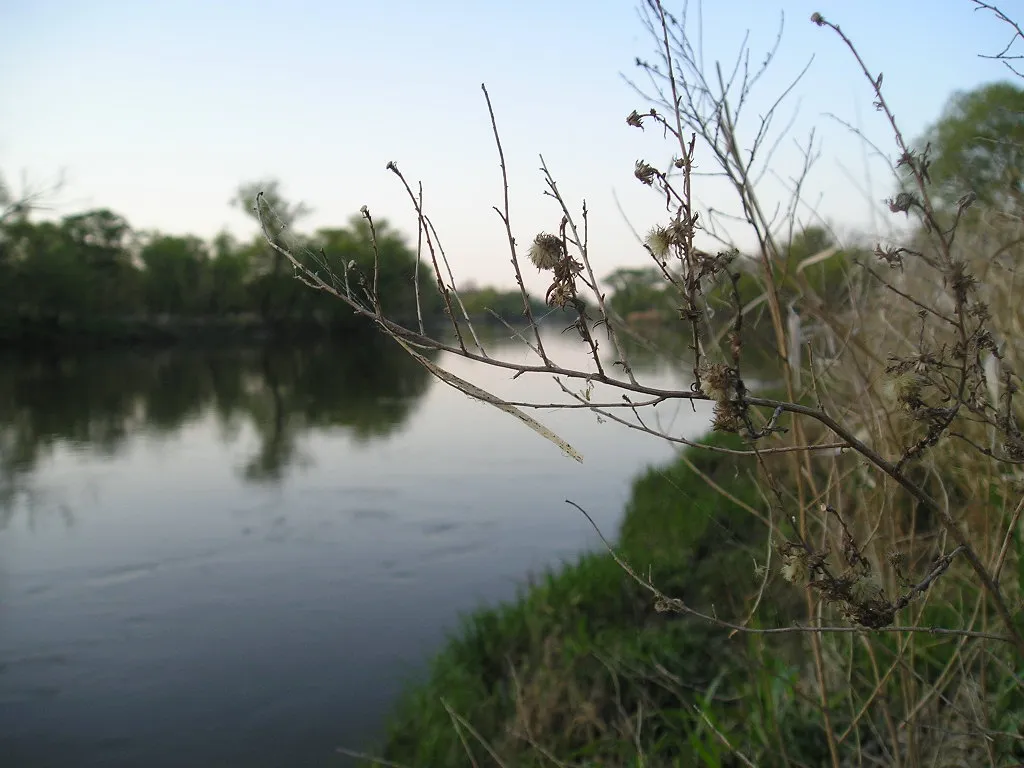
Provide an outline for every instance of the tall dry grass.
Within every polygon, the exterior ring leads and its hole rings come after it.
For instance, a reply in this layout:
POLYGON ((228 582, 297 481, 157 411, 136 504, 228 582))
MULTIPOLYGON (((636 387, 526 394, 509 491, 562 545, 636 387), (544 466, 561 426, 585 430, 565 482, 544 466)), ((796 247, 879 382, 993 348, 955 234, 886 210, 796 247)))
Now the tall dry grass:
MULTIPOLYGON (((1024 458, 1019 381, 1022 308, 1018 270, 1024 256, 1024 208, 979 211, 969 195, 950 208, 932 200, 927 155, 903 135, 876 68, 833 21, 816 13, 811 21, 849 51, 851 66, 864 73, 864 96, 890 125, 894 173, 904 186, 888 201, 890 214, 917 223, 902 239, 877 244, 873 258, 850 266, 844 303, 827 301, 815 291, 803 268, 833 256, 827 251, 792 264, 786 249, 802 226, 802 174, 793 185, 780 220, 757 183, 774 143, 770 121, 786 94, 750 125, 745 108, 763 72, 736 64, 706 70, 692 43, 691 20, 673 16, 659 0, 647 0, 640 8, 655 54, 640 64, 648 106, 626 118, 637 129, 655 128, 671 139, 669 160, 636 162, 636 181, 652 188, 665 212, 643 245, 678 297, 680 330, 690 341, 693 386, 677 392, 644 385, 629 366, 622 324, 609 312, 590 259, 588 212, 567 202, 546 164, 542 170, 556 225, 520 246, 510 214, 507 176, 498 121, 485 88, 502 173, 503 199, 496 208, 507 238, 515 278, 523 293, 526 331, 509 330, 535 353, 531 364, 492 357, 461 307, 457 283, 418 192, 392 162, 388 167, 406 190, 418 222, 421 256, 430 263, 450 321, 450 334, 430 335, 422 322, 407 328, 389 318, 374 275, 327 275, 316 255, 290 252, 271 231, 260 200, 256 203, 269 242, 290 260, 309 287, 330 293, 373 322, 445 383, 509 413, 577 459, 579 453, 529 413, 538 408, 575 407, 679 445, 689 442, 658 424, 657 409, 691 400, 714 401, 714 429, 740 435, 743 447, 703 446, 753 463, 761 490, 759 505, 745 505, 762 538, 756 581, 740 595, 706 594, 704 604, 678 598, 647 577, 643 554, 615 555, 623 575, 644 590, 658 610, 714 630, 755 677, 773 672, 777 659, 795 660, 802 716, 813 720, 831 765, 1005 765, 1024 760, 1024 621, 1022 617, 1024 458), (438 367, 421 352, 441 349, 483 365, 556 378, 565 399, 548 403, 509 403, 438 367), (548 355, 522 280, 527 260, 551 278, 546 303, 560 311, 590 354, 590 368, 564 367, 548 355), (735 196, 741 224, 701 213, 693 162, 713 163, 735 196), (745 362, 755 305, 767 320, 778 387, 766 392, 749 383, 745 362), (730 320, 712 320, 705 296, 714 289, 730 297, 730 320), (757 295, 741 295, 739 269, 750 258, 758 278, 757 295), (729 233, 740 226, 757 247, 743 257, 729 233), (784 297, 783 283, 799 286, 796 300, 784 297), (698 241, 720 245, 709 252, 698 241)), ((750 696, 729 705, 752 714, 721 725, 703 713, 702 720, 731 763, 799 764, 780 739, 753 756, 744 723, 781 715, 782 704, 750 696)), ((528 669, 510 667, 506 681, 524 724, 536 722, 536 709, 557 691, 528 669)), ((452 726, 465 745, 488 740, 473 728, 473 712, 450 712, 452 726)), ((533 742, 537 763, 564 764, 564 758, 533 742)), ((726 589, 730 574, 707 574, 717 589, 726 589)), ((643 720, 638 711, 624 711, 619 724, 643 720)), ((723 497, 729 485, 702 474, 723 497)), ((487 758, 506 764, 490 743, 487 758)), ((805 175, 815 155, 807 146, 805 175)))

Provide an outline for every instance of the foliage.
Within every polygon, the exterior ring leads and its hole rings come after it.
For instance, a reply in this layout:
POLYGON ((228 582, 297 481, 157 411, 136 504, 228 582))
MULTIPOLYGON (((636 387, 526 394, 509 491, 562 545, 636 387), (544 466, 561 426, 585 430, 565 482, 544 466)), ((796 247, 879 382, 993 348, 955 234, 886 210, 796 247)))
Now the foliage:
POLYGON ((199 238, 157 235, 150 238, 140 251, 139 257, 146 275, 144 286, 144 304, 152 311, 159 314, 196 314, 207 310, 207 301, 212 292, 210 286, 204 283, 212 277, 213 269, 207 268, 211 260, 205 244, 199 238))
MULTIPOLYGON (((529 306, 527 320, 552 306, 564 309, 593 363, 567 370, 548 358, 538 331, 529 340, 535 361, 499 360, 474 347, 456 305, 520 313, 509 295, 461 293, 439 267, 424 268, 388 227, 365 210, 344 229, 326 229, 305 238, 293 231, 307 210, 287 201, 275 183, 244 185, 238 199, 248 212, 258 190, 266 207, 253 209, 264 236, 240 246, 223 237, 210 249, 188 238, 151 237, 137 248, 125 220, 104 209, 37 225, 19 215, 1 189, 0 266, 7 321, 53 323, 140 312, 251 311, 268 323, 362 316, 418 354, 443 348, 509 370, 542 372, 587 389, 570 404, 662 439, 686 442, 672 427, 642 416, 666 401, 704 400, 713 406, 716 440, 637 481, 620 533, 618 555, 592 554, 534 581, 517 602, 473 613, 398 708, 383 752, 388 759, 427 765, 475 764, 488 750, 504 764, 677 764, 684 754, 706 764, 957 765, 1014 764, 1024 760, 1021 487, 1024 456, 1020 281, 1024 90, 1007 82, 957 94, 918 144, 908 147, 877 70, 871 70, 842 28, 816 12, 810 20, 850 52, 865 77, 865 94, 892 131, 895 170, 905 183, 887 204, 913 231, 869 252, 839 245, 827 230, 802 219, 801 188, 817 151, 809 141, 802 170, 771 168, 782 95, 748 127, 739 118, 777 49, 706 68, 701 38, 657 0, 644 0, 639 15, 655 46, 653 60, 637 59, 645 105, 625 119, 635 129, 651 127, 671 141, 670 158, 635 163, 634 177, 656 192, 659 220, 645 243, 656 266, 613 272, 607 302, 592 270, 585 205, 576 214, 541 161, 558 234, 538 233, 526 253, 552 279, 544 307, 529 306), (654 313, 689 347, 691 386, 670 393, 637 381, 618 320, 654 313), (735 193, 734 212, 702 210, 692 188, 698 141, 701 161, 735 193), (445 311, 452 326, 447 337, 428 336, 416 322, 424 308, 445 311), (759 178, 793 179, 789 199, 767 200, 759 178), (751 379, 751 357, 767 359, 777 375, 770 385, 751 379), (712 254, 694 244, 704 236, 723 245, 712 254), (742 255, 735 246, 741 228, 754 247, 742 255), (594 384, 613 390, 613 399, 590 398, 594 384)), ((274 477, 276 456, 292 454, 294 445, 272 417, 266 451, 247 466, 250 478, 274 477)), ((497 121, 487 97, 506 195, 501 215, 518 281, 522 272, 508 206, 508 180, 497 121)), ((257 407, 277 415, 289 389, 276 383, 274 364, 263 361, 268 387, 257 407)), ((421 235, 429 241, 433 228, 417 207, 421 235)), ((331 388, 330 370, 317 372, 318 387, 331 388)), ((414 196, 394 163, 387 166, 414 196)))
POLYGON ((669 317, 677 303, 658 269, 654 267, 630 268, 623 267, 614 271, 603 280, 611 289, 609 304, 612 311, 619 317, 625 320, 633 315, 654 312, 664 313, 669 317))
MULTIPOLYGON (((407 248, 403 239, 386 221, 375 221, 375 239, 371 234, 369 223, 362 216, 352 216, 346 228, 318 230, 312 238, 311 247, 327 255, 326 269, 334 274, 349 273, 350 288, 358 293, 373 283, 375 270, 375 260, 380 260, 376 286, 384 308, 389 315, 409 321, 417 317, 416 294, 414 290, 415 274, 418 267, 420 285, 431 286, 429 268, 422 261, 417 265, 415 254, 407 248)), ((420 311, 428 318, 442 312, 442 303, 436 290, 427 290, 420 293, 420 311)), ((323 295, 320 306, 332 309, 337 307, 337 302, 323 295)), ((296 285, 297 290, 304 291, 300 283, 296 285)))
MULTIPOLYGON (((515 602, 480 609, 465 618, 431 668, 427 679, 409 688, 391 720, 380 756, 402 765, 471 765, 467 750, 482 760, 492 748, 508 766, 550 766, 546 755, 592 765, 673 765, 683 755, 701 754, 728 762, 720 742, 706 726, 706 717, 732 736, 739 735, 751 755, 770 758, 782 741, 792 757, 816 764, 824 755, 822 741, 795 689, 795 663, 782 655, 759 661, 752 676, 744 642, 720 645, 707 625, 656 611, 647 592, 627 576, 608 553, 590 553, 558 570, 536 576, 515 602), (753 710, 735 705, 740 697, 756 700, 753 710), (752 719, 757 728, 745 728, 744 719, 752 719)), ((744 462, 691 449, 665 468, 652 469, 635 481, 616 551, 637 569, 669 576, 680 597, 698 590, 712 592, 724 611, 741 591, 758 589, 751 559, 761 554, 749 548, 761 528, 739 506, 705 484, 700 475, 728 485, 735 499, 744 504, 758 504, 758 489, 744 462)), ((737 439, 715 436, 708 444, 739 448, 737 439)))
POLYGON ((919 151, 930 145, 929 155, 931 162, 928 171, 933 183, 936 198, 950 207, 965 195, 973 192, 984 205, 1004 209, 1020 208, 1024 193, 1024 88, 1013 81, 990 83, 970 91, 960 91, 951 96, 940 117, 917 143, 919 151))
MULTIPOLYGON (((689 467, 710 492, 729 498, 747 515, 669 517, 679 508, 668 501, 648 516, 634 505, 623 529, 623 551, 641 564, 613 563, 668 626, 688 630, 661 644, 660 623, 611 586, 612 563, 594 555, 525 594, 520 604, 479 613, 441 656, 427 685, 401 711, 388 748, 426 764, 474 764, 484 744, 498 764, 671 764, 685 753, 707 764, 956 765, 1013 764, 1024 758, 1019 726, 1024 699, 1019 466, 1024 459, 1020 283, 1024 221, 1002 198, 1011 160, 978 163, 973 170, 998 170, 995 195, 965 217, 971 196, 951 202, 929 154, 908 146, 882 84, 841 26, 815 12, 809 20, 847 51, 864 78, 865 94, 892 132, 894 169, 907 183, 886 205, 914 228, 868 250, 837 248, 827 231, 805 221, 803 188, 818 152, 812 131, 798 172, 772 166, 773 149, 787 137, 777 116, 792 86, 764 101, 772 106, 749 125, 739 119, 778 48, 755 57, 745 44, 734 62, 706 62, 693 15, 673 16, 659 0, 644 0, 639 15, 654 46, 653 60, 637 59, 644 105, 626 116, 627 125, 666 137, 670 157, 634 163, 634 178, 654 191, 659 219, 644 242, 655 268, 616 274, 619 310, 671 298, 672 332, 686 343, 692 375, 688 386, 668 391, 639 380, 629 358, 614 294, 607 302, 592 268, 587 206, 568 203, 543 160, 541 174, 559 231, 540 231, 522 254, 514 239, 499 123, 484 87, 506 195, 501 215, 518 281, 522 255, 551 277, 546 302, 571 314, 587 362, 568 367, 548 357, 537 327, 524 334, 532 360, 490 357, 451 312, 449 336, 429 336, 389 321, 376 296, 332 295, 400 342, 449 351, 469 362, 557 378, 566 402, 506 402, 442 371, 452 385, 531 424, 524 409, 576 408, 675 444, 688 442, 658 406, 708 402, 714 431, 739 436, 758 491, 749 503, 734 496, 747 486, 743 470, 716 476, 689 467), (715 174, 734 194, 733 211, 702 208, 693 187, 700 175, 715 174), (674 698, 637 695, 636 679, 672 683, 674 698), (769 175, 788 181, 769 193, 758 181, 769 175), (701 249, 698 237, 720 243, 716 253, 701 249), (681 674, 664 673, 675 650, 681 674), (754 374, 752 362, 769 365, 774 375, 754 374), (746 257, 735 244, 754 242, 746 257)), ((314 286, 331 293, 332 284, 289 253, 291 264, 314 286)), ((438 268, 434 275, 449 308, 459 294, 438 268)), ((534 430, 574 457, 564 441, 542 426, 534 430)), ((705 449, 737 457, 736 450, 710 444, 705 449)), ((389 167, 413 197, 408 183, 392 162, 389 167)), ((423 237, 432 230, 420 214, 423 237)))
MULTIPOLYGON (((33 343, 96 337, 101 339, 174 338, 193 333, 203 323, 227 333, 247 333, 261 323, 277 330, 322 328, 351 329, 364 324, 337 303, 304 288, 291 268, 260 234, 242 242, 223 232, 209 244, 196 236, 134 231, 123 217, 107 209, 85 211, 56 220, 35 221, 4 189, 6 213, 0 221, 0 343, 33 343)), ((416 257, 401 235, 385 221, 376 222, 380 290, 389 312, 405 320, 417 317, 413 284, 416 257)), ((374 274, 374 248, 366 221, 355 215, 344 227, 324 228, 308 237, 291 231, 287 243, 301 242, 311 258, 327 259, 335 269, 351 263, 353 278, 374 274)), ((277 218, 290 230, 307 210, 284 199, 275 181, 263 188, 273 199, 277 218)), ((421 313, 430 321, 442 311, 438 292, 427 290, 421 295, 421 313)), ((258 185, 242 185, 237 200, 254 199, 258 185)), ((420 277, 428 288, 432 285, 421 262, 420 277)))

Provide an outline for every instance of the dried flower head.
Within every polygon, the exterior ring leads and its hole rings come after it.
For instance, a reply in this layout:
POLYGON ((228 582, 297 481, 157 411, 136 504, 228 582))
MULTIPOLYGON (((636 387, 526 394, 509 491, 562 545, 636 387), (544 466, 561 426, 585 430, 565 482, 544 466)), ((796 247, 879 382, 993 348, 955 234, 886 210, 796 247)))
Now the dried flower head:
POLYGON ((851 596, 855 602, 868 605, 885 600, 884 588, 875 578, 869 576, 854 581, 850 588, 851 596))
POLYGON ((744 427, 744 410, 741 404, 735 401, 725 400, 715 403, 713 408, 712 429, 719 432, 739 434, 744 427))
POLYGON ((881 244, 877 244, 874 253, 875 256, 887 263, 890 268, 903 268, 903 254, 906 253, 910 254, 914 252, 902 247, 886 246, 884 249, 881 244))
POLYGON ((673 243, 673 232, 668 228, 660 226, 655 226, 649 232, 645 240, 645 242, 655 256, 662 259, 668 254, 670 248, 673 243))
POLYGON ((951 288, 954 293, 959 304, 963 305, 967 303, 968 295, 976 284, 976 278, 969 272, 966 264, 963 260, 955 259, 950 262, 948 267, 944 276, 946 284, 951 288))
POLYGON ((636 162, 634 174, 643 184, 650 186, 653 184, 653 180, 658 176, 657 170, 642 160, 636 162))
POLYGON ((887 559, 890 565, 895 569, 901 569, 906 567, 907 559, 907 554, 897 550, 892 550, 887 555, 887 559))
POLYGON ((811 15, 810 19, 813 23, 819 26, 822 26, 826 23, 824 17, 819 12, 815 12, 811 15))
POLYGON ((909 216, 909 209, 914 205, 916 201, 913 195, 907 192, 901 192, 894 198, 886 201, 891 212, 895 213, 902 212, 909 216))
POLYGON ((890 379, 888 388, 892 396, 902 405, 910 409, 914 409, 922 406, 922 388, 928 384, 928 379, 916 371, 908 370, 898 372, 890 379))
POLYGON ((961 197, 957 203, 957 207, 962 211, 967 209, 977 200, 977 196, 975 192, 971 191, 961 197))
POLYGON ((642 118, 636 110, 633 110, 628 116, 626 121, 628 125, 642 129, 643 129, 642 118))
POLYGON ((711 396, 716 402, 727 401, 734 393, 737 380, 736 370, 723 363, 713 363, 707 365, 702 372, 702 377, 711 396))
POLYGON ((782 560, 781 575, 788 582, 794 584, 807 583, 810 573, 807 562, 807 553, 799 547, 791 546, 786 548, 782 555, 782 560))
POLYGON ((528 252, 531 262, 540 270, 553 270, 561 260, 564 254, 563 243, 558 236, 546 233, 541 233, 536 236, 528 252))
POLYGON ((1019 461, 1024 460, 1024 441, 1019 435, 1011 433, 1005 436, 1002 446, 1003 451, 1008 458, 1013 461, 1019 461))
POLYGON ((560 308, 564 308, 574 300, 574 293, 568 287, 559 284, 554 286, 547 296, 546 300, 549 306, 560 308))

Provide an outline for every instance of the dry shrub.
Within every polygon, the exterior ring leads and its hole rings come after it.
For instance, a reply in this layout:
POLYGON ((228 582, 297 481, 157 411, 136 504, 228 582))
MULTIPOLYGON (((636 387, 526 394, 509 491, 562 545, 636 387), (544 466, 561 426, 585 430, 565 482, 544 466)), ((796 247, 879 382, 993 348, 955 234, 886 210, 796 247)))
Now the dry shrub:
MULTIPOLYGON (((536 355, 534 363, 496 359, 486 350, 461 307, 457 285, 421 199, 393 162, 387 166, 406 188, 450 323, 447 336, 390 320, 369 276, 324 279, 301 255, 281 249, 310 287, 331 293, 371 320, 445 383, 511 414, 576 459, 578 452, 526 412, 532 408, 576 407, 680 445, 690 442, 657 422, 657 407, 699 400, 714 402, 713 429, 739 434, 747 444, 740 450, 711 445, 706 449, 755 458, 763 494, 761 508, 749 508, 774 556, 742 612, 730 617, 666 594, 643 576, 643 564, 618 559, 625 573, 648 590, 658 609, 721 628, 722 641, 752 640, 747 660, 756 675, 787 640, 799 641, 803 666, 798 688, 813 705, 832 765, 1000 764, 1024 757, 1020 564, 1023 442, 1019 396, 1022 315, 1017 270, 1024 252, 1023 209, 978 210, 971 195, 946 208, 931 200, 928 153, 912 147, 902 135, 882 86, 843 31, 818 13, 810 21, 835 35, 865 76, 865 93, 891 127, 901 190, 888 203, 892 214, 917 222, 913 233, 874 246, 872 255, 851 266, 843 303, 820 295, 802 269, 832 256, 824 251, 792 265, 787 247, 801 227, 801 176, 786 202, 762 200, 756 180, 772 155, 771 119, 781 99, 753 130, 751 146, 740 147, 739 115, 764 70, 747 69, 745 48, 734 67, 706 72, 692 44, 687 19, 672 16, 658 0, 640 6, 656 58, 637 63, 649 82, 649 108, 629 114, 627 124, 664 133, 674 152, 665 164, 637 161, 635 179, 657 191, 664 208, 644 245, 677 297, 680 327, 690 342, 693 384, 686 390, 663 390, 638 381, 625 354, 624 329, 609 312, 590 260, 586 206, 574 213, 542 160, 544 179, 559 224, 529 240, 528 259, 551 278, 546 299, 590 353, 591 368, 564 367, 549 357, 527 300, 508 201, 508 186, 497 120, 490 111, 503 176, 504 206, 497 208, 524 301, 525 331, 510 329, 536 355), (509 403, 438 367, 419 352, 441 349, 484 365, 554 377, 566 399, 548 403, 509 403), (693 170, 699 152, 734 192, 742 226, 757 244, 749 258, 741 255, 720 219, 700 210, 693 170), (745 364, 752 330, 772 338, 775 388, 752 383, 745 364), (780 581, 789 582, 802 616, 766 627, 771 602, 780 581), (716 290, 729 307, 712 318, 706 297, 716 290), (758 297, 740 294, 742 274, 756 275, 758 297), (697 246, 698 237, 722 246, 709 251, 697 246), (768 210, 788 211, 781 225, 768 210)), ((510 669, 520 706, 511 731, 516 738, 545 739, 558 732, 598 741, 640 713, 609 714, 593 709, 609 692, 575 687, 563 659, 548 648, 536 666, 510 669)), ((701 716, 735 760, 747 763, 742 718, 719 730, 704 711, 701 716)), ((815 156, 812 140, 806 148, 805 176, 815 156)), ((780 743, 779 762, 789 762, 780 743)))

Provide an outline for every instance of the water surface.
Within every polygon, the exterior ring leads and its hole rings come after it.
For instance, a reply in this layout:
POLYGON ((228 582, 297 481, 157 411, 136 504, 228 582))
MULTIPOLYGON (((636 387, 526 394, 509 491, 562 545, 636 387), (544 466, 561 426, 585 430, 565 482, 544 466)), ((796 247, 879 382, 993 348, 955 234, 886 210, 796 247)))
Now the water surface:
MULTIPOLYGON (((569 497, 586 508, 604 530, 614 535, 633 475, 645 465, 671 456, 670 446, 580 411, 534 413, 585 455, 581 466, 509 416, 440 384, 387 339, 305 349, 178 350, 0 358, 0 753, 10 766, 329 766, 346 764, 335 747, 368 748, 405 680, 417 677, 464 610, 513 596, 527 575, 599 545, 592 528, 563 501, 569 497)), ((436 362, 504 396, 565 401, 549 377, 521 377, 441 356, 436 362)), ((707 424, 707 410, 673 405, 658 408, 663 422, 692 437, 707 424)), ((546 339, 550 353, 563 365, 583 362, 581 344, 556 333, 546 339)), ((640 372, 646 384, 667 386, 683 384, 685 374, 657 365, 640 372)), ((526 361, 530 351, 506 343, 488 351, 526 361)))

